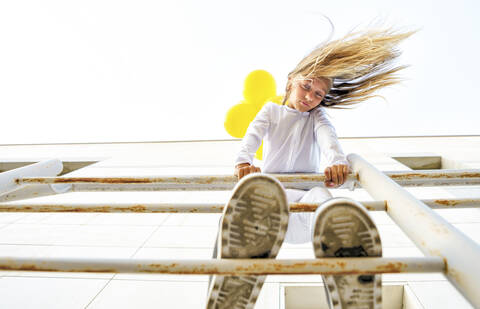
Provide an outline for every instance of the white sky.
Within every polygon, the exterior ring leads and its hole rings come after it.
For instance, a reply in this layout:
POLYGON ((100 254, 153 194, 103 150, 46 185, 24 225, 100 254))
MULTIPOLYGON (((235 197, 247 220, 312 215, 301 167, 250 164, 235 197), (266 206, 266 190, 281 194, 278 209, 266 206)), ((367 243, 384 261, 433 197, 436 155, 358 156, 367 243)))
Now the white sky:
POLYGON ((477 95, 480 46, 480 4, 476 1, 315 1, 261 1, 257 0, 237 1, 147 1, 141 0, 107 1, 103 0, 69 1, 0 0, 0 144, 72 142, 145 141, 213 139, 229 138, 222 125, 227 109, 242 100, 243 80, 251 70, 264 69, 273 74, 277 82, 278 94, 282 93, 286 75, 305 54, 329 34, 329 26, 320 14, 328 15, 336 27, 336 36, 342 35, 355 26, 364 25, 378 17, 387 20, 387 25, 397 25, 406 29, 421 28, 420 32, 402 44, 403 54, 400 62, 412 65, 403 74, 408 80, 402 85, 383 92, 388 101, 373 100, 352 111, 330 111, 339 136, 429 135, 480 134, 478 99, 477 95))

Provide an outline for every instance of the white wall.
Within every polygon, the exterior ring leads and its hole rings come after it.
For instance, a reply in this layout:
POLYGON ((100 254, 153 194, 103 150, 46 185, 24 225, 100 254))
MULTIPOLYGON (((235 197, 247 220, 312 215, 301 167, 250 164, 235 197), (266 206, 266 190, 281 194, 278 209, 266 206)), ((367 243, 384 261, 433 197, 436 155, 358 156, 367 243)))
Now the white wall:
POLYGON ((282 92, 286 75, 304 54, 328 35, 329 26, 319 13, 330 17, 336 26, 336 36, 344 34, 355 26, 364 25, 376 18, 385 19, 387 23, 421 31, 402 45, 404 51, 402 62, 413 65, 403 73, 408 79, 403 85, 383 92, 389 101, 374 100, 353 111, 330 112, 340 136, 480 134, 476 93, 477 76, 480 66, 475 56, 480 54, 480 23, 477 18, 480 5, 474 1, 329 1, 244 1, 238 2, 216 1, 107 1, 4 0, 0 2, 0 101, 1 107, 0 144, 14 143, 128 141, 229 138, 223 128, 223 119, 227 109, 242 99, 243 78, 252 70, 261 68, 271 72, 277 80, 278 93, 282 92))

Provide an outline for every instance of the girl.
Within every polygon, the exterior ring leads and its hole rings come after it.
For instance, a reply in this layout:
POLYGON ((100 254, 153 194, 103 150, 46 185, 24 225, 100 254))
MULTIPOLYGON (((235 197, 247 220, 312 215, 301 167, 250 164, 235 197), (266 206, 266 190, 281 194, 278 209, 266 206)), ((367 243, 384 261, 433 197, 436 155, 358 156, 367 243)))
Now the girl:
MULTIPOLYGON (((381 246, 377 231, 366 211, 356 202, 343 199, 318 208, 313 226, 311 213, 293 213, 288 218, 287 202, 312 202, 321 203, 333 197, 324 187, 316 187, 308 191, 288 189, 284 191, 280 184, 267 175, 243 177, 249 174, 260 172, 260 168, 252 165, 254 154, 264 140, 264 156, 263 173, 318 173, 321 154, 326 162, 325 177, 325 187, 331 188, 341 186, 345 181, 350 167, 339 143, 333 126, 326 117, 325 108, 343 108, 366 100, 374 96, 374 91, 401 81, 395 74, 406 66, 395 66, 394 61, 400 54, 396 47, 399 42, 410 36, 413 32, 401 33, 389 30, 373 30, 350 34, 342 38, 319 46, 303 59, 288 76, 284 101, 282 106, 272 103, 265 104, 248 128, 235 163, 235 174, 240 180, 224 212, 218 243, 226 248, 220 252, 220 257, 275 257, 283 237, 287 243, 304 243, 312 240, 312 230, 316 256, 381 256, 381 246), (235 250, 227 249, 229 236, 238 243, 235 250), (253 253, 253 248, 261 248, 259 252, 253 253), (270 244, 265 243, 265 238, 271 238, 270 244), (288 221, 288 228, 281 222, 288 221), (267 231, 261 236, 260 229, 267 231)), ((381 285, 380 276, 326 276, 324 279, 331 295, 330 304, 336 308, 358 308, 365 305, 369 308, 379 308, 381 301, 378 290, 381 285), (358 302, 358 291, 368 296, 369 301, 365 303, 358 302)), ((237 308, 252 308, 264 279, 259 277, 229 277, 228 283, 218 281, 211 288, 209 308, 223 308, 221 304, 240 304, 237 308), (223 295, 220 300, 216 299, 215 291, 223 295)))

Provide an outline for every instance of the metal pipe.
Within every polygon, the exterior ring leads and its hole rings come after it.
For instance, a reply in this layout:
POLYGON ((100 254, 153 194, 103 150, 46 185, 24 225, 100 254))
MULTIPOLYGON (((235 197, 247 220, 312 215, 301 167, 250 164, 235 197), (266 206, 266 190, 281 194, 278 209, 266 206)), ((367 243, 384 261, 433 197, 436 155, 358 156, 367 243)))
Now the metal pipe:
POLYGON ((220 259, 198 260, 177 260, 119 259, 85 259, 63 258, 38 258, 0 257, 0 270, 82 272, 125 273, 150 273, 173 274, 192 274, 203 275, 207 274, 230 275, 302 274, 360 274, 367 273, 371 274, 392 273, 419 273, 442 272, 446 269, 443 259, 434 257, 424 258, 329 258, 302 260, 252 259, 220 259))
POLYGON ((458 230, 420 201, 357 154, 349 154, 348 159, 363 188, 367 190, 373 198, 386 201, 388 214, 415 244, 428 256, 437 256, 444 259, 446 266, 446 276, 450 281, 466 298, 475 307, 480 307, 480 293, 478 293, 478 286, 480 282, 480 246, 458 230))
POLYGON ((19 189, 23 187, 23 183, 17 181, 19 178, 28 177, 26 176, 33 177, 54 176, 61 173, 63 169, 63 165, 61 161, 57 159, 51 159, 11 170, 1 173, 0 174, 0 195, 4 195, 19 189))
POLYGON ((401 186, 407 186, 411 187, 418 186, 441 186, 464 185, 480 185, 480 170, 476 169, 453 169, 451 170, 434 170, 398 171, 386 172, 384 173, 401 186))
POLYGON ((35 184, 33 185, 25 185, 21 187, 6 194, 0 195, 0 203, 3 202, 15 201, 38 197, 54 195, 69 192, 72 188, 72 184, 41 184, 39 185, 35 184))
MULTIPOLYGON (((235 176, 217 175, 215 176, 177 176, 155 177, 46 177, 21 177, 16 181, 21 184, 51 184, 68 183, 73 184, 73 191, 149 191, 172 190, 228 190, 232 189, 237 180, 235 176)), ((390 177, 402 186, 431 186, 454 185, 480 185, 480 170, 476 169, 469 170, 443 170, 440 172, 434 170, 426 171, 405 171, 385 172, 386 175, 390 177)), ((324 173, 318 174, 273 174, 277 179, 281 181, 286 188, 303 189, 309 189, 315 186, 322 186, 325 179, 324 173)), ((357 182, 357 178, 352 174, 347 177, 347 183, 343 186, 348 187, 357 182)))
MULTIPOLYGON (((221 213, 224 207, 224 203, 74 203, 52 204, 14 203, 0 204, 0 212, 82 212, 105 213, 221 213)), ((434 200, 421 200, 431 208, 436 209, 467 208, 480 207, 480 199, 438 199, 434 200)), ((290 203, 289 208, 290 212, 314 212, 320 204, 316 203, 290 203)), ((363 201, 362 203, 368 210, 375 211, 386 211, 386 201, 363 201)))

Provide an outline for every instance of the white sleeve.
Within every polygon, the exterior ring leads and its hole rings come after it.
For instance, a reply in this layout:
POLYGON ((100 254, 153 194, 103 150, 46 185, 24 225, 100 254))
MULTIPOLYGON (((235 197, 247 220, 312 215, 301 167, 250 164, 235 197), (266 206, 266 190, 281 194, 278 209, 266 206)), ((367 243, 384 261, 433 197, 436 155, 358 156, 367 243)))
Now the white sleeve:
POLYGON ((315 111, 315 121, 314 128, 316 140, 320 148, 322 155, 325 160, 327 166, 342 164, 349 165, 349 164, 338 140, 335 130, 333 126, 327 118, 323 110, 320 108, 315 111))
POLYGON ((268 129, 270 121, 269 113, 270 109, 269 107, 270 103, 266 103, 258 113, 255 118, 250 124, 242 141, 240 150, 235 161, 235 166, 242 163, 247 163, 252 164, 254 156, 261 144, 262 140, 266 133, 268 129))

